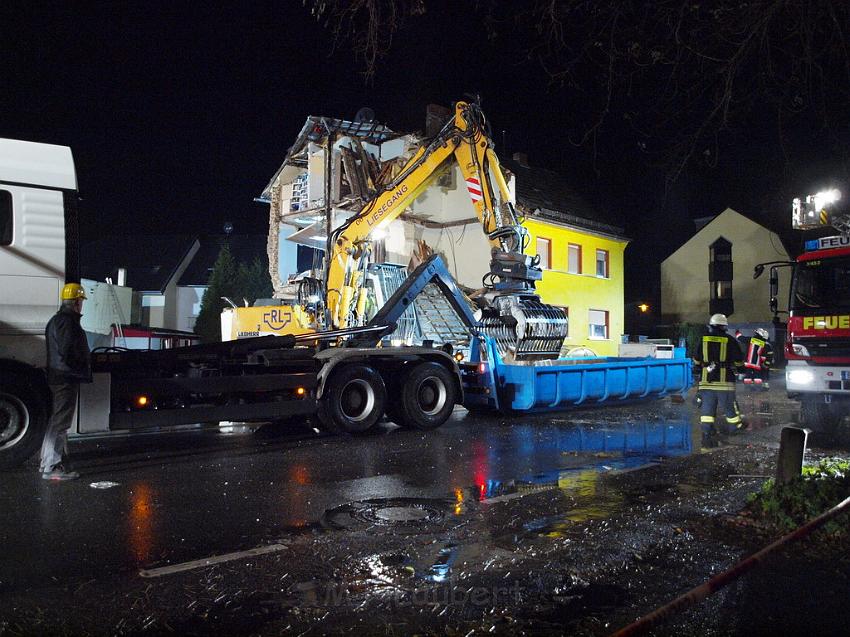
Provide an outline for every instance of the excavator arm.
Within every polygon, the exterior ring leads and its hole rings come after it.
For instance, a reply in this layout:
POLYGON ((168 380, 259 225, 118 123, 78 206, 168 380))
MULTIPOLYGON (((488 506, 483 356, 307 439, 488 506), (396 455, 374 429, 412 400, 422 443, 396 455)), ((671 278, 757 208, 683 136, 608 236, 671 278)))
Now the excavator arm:
POLYGON ((363 295, 361 270, 371 234, 393 221, 429 186, 445 166, 457 161, 477 216, 491 245, 493 256, 490 279, 504 292, 533 294, 534 282, 542 276, 535 260, 524 255, 525 230, 518 221, 504 175, 486 132, 484 116, 476 103, 457 102, 454 116, 429 144, 419 149, 405 165, 399 175, 328 237, 328 255, 326 277, 326 301, 332 327, 348 328, 350 321, 363 321, 363 295))
MULTIPOLYGON (((477 103, 457 102, 453 116, 432 140, 418 149, 389 183, 378 187, 378 192, 341 224, 328 232, 323 280, 308 278, 299 283, 297 301, 293 304, 270 307, 237 308, 223 315, 223 331, 230 339, 258 335, 265 332, 301 334, 360 327, 368 323, 367 308, 371 293, 366 281, 373 234, 397 217, 446 169, 457 163, 478 219, 491 247, 490 269, 484 278, 485 291, 474 299, 481 313, 475 316, 477 334, 491 337, 500 355, 522 357, 557 357, 567 332, 567 319, 563 310, 543 303, 535 292, 535 282, 542 278, 538 257, 524 254, 527 234, 517 217, 506 181, 486 130, 486 121, 477 103)), ((358 198, 374 190, 375 184, 366 174, 366 181, 355 188, 356 178, 350 185, 358 198)), ((311 122, 311 129, 305 129, 305 140, 318 141, 322 136, 320 122, 311 122)), ((330 214, 330 171, 329 167, 325 179, 325 211, 330 214)), ((325 140, 326 165, 330 167, 333 139, 328 135, 325 140)), ((379 308, 385 314, 402 315, 408 306, 379 308)), ((354 159, 343 152, 342 162, 355 171, 354 159)), ((370 161, 357 142, 361 164, 370 161)), ((384 306, 401 301, 394 297, 384 306)))

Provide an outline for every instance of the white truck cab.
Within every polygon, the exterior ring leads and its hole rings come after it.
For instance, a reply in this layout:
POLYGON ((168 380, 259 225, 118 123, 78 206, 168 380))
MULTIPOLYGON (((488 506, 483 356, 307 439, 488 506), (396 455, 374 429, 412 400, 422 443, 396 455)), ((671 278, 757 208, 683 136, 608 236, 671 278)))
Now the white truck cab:
POLYGON ((71 149, 63 146, 0 138, 0 467, 17 464, 20 457, 28 457, 41 442, 50 407, 50 394, 42 369, 45 363, 44 329, 47 322, 58 307, 60 291, 66 280, 79 280, 77 237, 77 180, 71 149))

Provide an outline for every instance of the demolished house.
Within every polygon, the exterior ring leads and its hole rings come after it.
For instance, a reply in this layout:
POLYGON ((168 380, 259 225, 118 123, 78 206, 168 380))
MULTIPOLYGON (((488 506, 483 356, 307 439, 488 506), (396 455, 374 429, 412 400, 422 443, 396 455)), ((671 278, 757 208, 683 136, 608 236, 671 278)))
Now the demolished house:
MULTIPOLYGON (((316 249, 308 276, 319 278, 327 237, 397 177, 409 159, 433 138, 451 116, 450 110, 430 105, 425 134, 399 133, 376 121, 364 108, 353 121, 309 116, 283 162, 258 199, 270 204, 268 252, 276 299, 291 301, 297 293, 292 281, 298 274, 293 249, 295 244, 316 249)), ((623 251, 627 242, 618 224, 602 224, 606 219, 573 192, 564 178, 549 170, 529 169, 523 155, 521 162, 507 163, 508 190, 528 219, 529 242, 525 252, 532 255, 540 253, 544 276, 538 287, 543 301, 561 307, 575 324, 568 334, 568 350, 616 355, 623 322, 623 251), (543 210, 539 201, 526 195, 552 189, 555 182, 557 195, 543 210), (567 251, 577 251, 579 264, 567 265, 567 251), (525 180, 521 188, 516 188, 517 173, 525 180), (604 263, 601 269, 594 259, 604 263)), ((482 279, 489 271, 491 246, 478 218, 458 163, 450 160, 421 186, 406 211, 371 235, 371 263, 416 264, 432 253, 440 253, 455 279, 469 291, 482 289, 482 279)))
MULTIPOLYGON (((295 274, 291 242, 324 251, 329 231, 360 210, 383 186, 396 178, 404 165, 424 143, 425 136, 398 133, 375 121, 351 121, 311 116, 306 121, 283 163, 261 194, 260 200, 269 203, 269 262, 276 298, 288 298, 292 291, 286 279, 295 274), (331 154, 324 152, 330 140, 331 154)), ((407 265, 413 256, 434 251, 443 253, 453 274, 462 285, 477 289, 489 261, 490 249, 465 188, 456 186, 463 181, 458 167, 450 163, 425 186, 407 211, 371 236, 373 261, 407 265), (467 234, 475 236, 459 250, 458 239, 467 234), (479 227, 466 229, 471 223, 479 227)), ((320 267, 319 256, 314 267, 320 267)))

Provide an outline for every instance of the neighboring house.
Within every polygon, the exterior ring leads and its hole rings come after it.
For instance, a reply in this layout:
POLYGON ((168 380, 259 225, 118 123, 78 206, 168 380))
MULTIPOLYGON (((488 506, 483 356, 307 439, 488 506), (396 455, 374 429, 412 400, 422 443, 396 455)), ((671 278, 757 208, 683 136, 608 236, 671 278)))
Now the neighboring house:
MULTIPOLYGON (((572 188, 564 177, 552 171, 529 166, 525 156, 517 153, 512 160, 502 159, 518 211, 525 216, 524 225, 530 234, 526 254, 540 254, 544 275, 536 287, 544 302, 564 308, 570 319, 564 353, 585 347, 600 355, 616 355, 623 330, 624 264, 623 253, 628 242, 621 227, 587 204, 572 188)), ((402 219, 390 224, 385 242, 387 260, 407 264, 418 240, 423 240, 435 251, 443 254, 452 273, 461 284, 474 289, 482 288, 482 278, 489 270, 491 247, 476 216, 458 166, 419 195, 402 219)))
MULTIPOLYGON (((266 235, 210 235, 201 237, 177 236, 131 236, 105 237, 85 245, 82 252, 82 271, 84 276, 94 281, 119 280, 119 270, 124 270, 125 285, 133 290, 132 309, 122 316, 122 324, 150 328, 159 332, 192 332, 213 267, 223 245, 228 242, 235 261, 251 264, 256 257, 266 262, 266 235)), ((143 338, 158 338, 158 336, 145 332, 143 338)), ((243 299, 231 299, 236 303, 241 303, 243 299)))
MULTIPOLYGON (((267 235, 210 235, 199 238, 199 247, 177 282, 177 323, 176 330, 193 331, 203 298, 215 263, 223 246, 227 244, 235 261, 250 265, 257 257, 265 264, 267 235)), ((242 304, 242 299, 233 298, 233 303, 242 304)))
MULTIPOLYGON (((753 270, 755 265, 762 262, 790 260, 789 253, 778 235, 734 210, 729 208, 705 223, 698 219, 696 234, 661 263, 661 303, 662 321, 666 323, 706 323, 710 315, 720 312, 729 316, 731 325, 745 330, 771 323, 767 275, 754 281, 753 270)), ((788 289, 788 271, 780 268, 779 309, 787 309, 788 289)))
POLYGON ((148 236, 124 235, 101 238, 84 245, 81 251, 81 272, 84 277, 97 281, 104 281, 107 277, 117 282, 119 270, 123 270, 126 277, 125 285, 133 290, 132 314, 124 320, 129 324, 174 330, 184 324, 178 315, 178 282, 201 245, 193 236, 167 235, 148 236))

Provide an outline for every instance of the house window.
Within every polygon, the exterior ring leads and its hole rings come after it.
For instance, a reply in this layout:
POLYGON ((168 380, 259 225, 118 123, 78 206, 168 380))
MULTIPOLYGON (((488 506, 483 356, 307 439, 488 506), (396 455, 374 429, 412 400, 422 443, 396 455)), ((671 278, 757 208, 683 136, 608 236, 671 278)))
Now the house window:
POLYGON ((729 281, 716 281, 712 283, 711 292, 711 300, 720 299, 732 299, 732 283, 729 281))
POLYGON ((733 291, 732 287, 733 277, 732 243, 721 236, 709 246, 709 266, 708 279, 710 284, 709 307, 709 314, 721 313, 730 316, 734 311, 733 291))
POLYGON ((13 224, 12 203, 11 192, 0 189, 0 245, 11 245, 13 236, 13 224))
POLYGON ((596 249, 596 277, 609 278, 609 254, 608 250, 596 249))
POLYGON ((548 238, 537 237, 536 244, 537 253, 540 258, 540 268, 544 270, 551 269, 551 242, 548 238))
POLYGON ((581 264, 582 260, 582 249, 581 245, 569 243, 568 248, 568 273, 581 274, 582 270, 581 264))
POLYGON ((595 310, 591 309, 589 312, 589 317, 588 321, 589 325, 589 339, 608 339, 609 325, 609 312, 604 310, 595 310))

